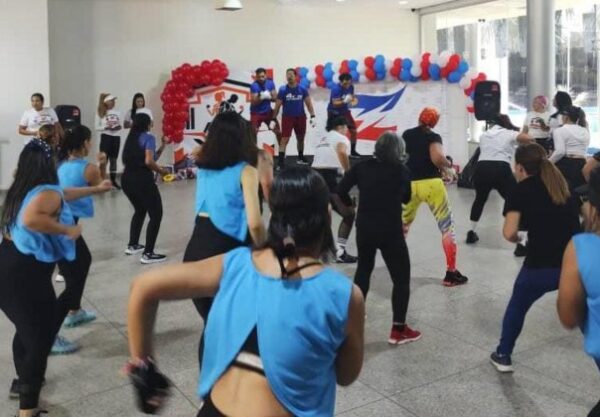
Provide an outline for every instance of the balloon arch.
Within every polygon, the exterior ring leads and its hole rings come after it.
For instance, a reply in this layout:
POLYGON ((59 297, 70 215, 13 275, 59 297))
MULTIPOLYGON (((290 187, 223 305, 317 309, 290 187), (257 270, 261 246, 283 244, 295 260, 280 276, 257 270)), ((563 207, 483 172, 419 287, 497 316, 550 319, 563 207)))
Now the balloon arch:
MULTIPOLYGON (((397 80, 405 82, 414 82, 431 80, 438 81, 443 79, 452 84, 458 84, 465 94, 467 110, 473 113, 473 98, 475 86, 480 82, 486 80, 486 75, 471 68, 466 60, 459 55, 445 51, 437 55, 427 53, 411 58, 386 59, 383 55, 369 56, 360 61, 354 59, 344 60, 338 64, 329 62, 312 67, 295 67, 299 84, 306 88, 332 88, 339 74, 347 73, 351 75, 355 83, 362 83, 397 80)), ((189 106, 188 99, 193 96, 196 86, 220 86, 227 78, 230 70, 223 61, 216 59, 211 61, 205 60, 200 65, 183 64, 171 72, 171 79, 165 84, 161 97, 163 112, 163 133, 174 143, 182 143, 184 136, 184 128, 189 116, 189 106)))

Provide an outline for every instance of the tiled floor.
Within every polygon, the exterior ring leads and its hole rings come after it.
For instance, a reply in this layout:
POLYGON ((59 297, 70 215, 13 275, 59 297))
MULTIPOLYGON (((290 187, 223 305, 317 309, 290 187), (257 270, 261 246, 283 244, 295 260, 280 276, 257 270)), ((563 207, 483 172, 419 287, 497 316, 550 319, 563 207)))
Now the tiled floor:
MULTIPOLYGON (((471 279, 467 286, 449 289, 440 285, 445 267, 439 234, 431 216, 423 205, 409 237, 413 276, 409 323, 423 332, 423 340, 405 346, 391 347, 386 343, 391 319, 389 300, 391 284, 382 261, 378 260, 367 305, 366 350, 365 364, 358 382, 338 392, 336 412, 339 416, 415 417, 501 417, 584 416, 599 399, 600 375, 593 363, 582 351, 580 334, 562 330, 555 313, 555 294, 548 295, 535 305, 528 316, 514 356, 516 371, 513 375, 498 375, 488 362, 489 353, 496 346, 502 317, 520 261, 512 256, 512 247, 501 239, 501 201, 496 194, 490 199, 478 231, 482 240, 474 248, 463 244, 468 225, 468 215, 473 192, 450 187, 459 243, 459 269, 471 279)), ((122 193, 114 192, 96 199, 97 218, 84 222, 84 234, 94 258, 83 305, 100 313, 97 321, 81 328, 63 331, 64 335, 81 343, 84 348, 74 356, 51 357, 42 398, 52 417, 137 416, 129 383, 118 371, 127 358, 125 322, 128 291, 132 278, 143 269, 136 258, 123 256, 123 249, 127 239, 131 208, 122 193)), ((178 302, 161 305, 157 327, 157 352, 160 366, 176 383, 174 395, 164 416, 193 417, 199 402, 195 394, 198 376, 196 350, 201 324, 191 302, 178 302)), ((179 262, 192 229, 194 182, 161 185, 165 212, 158 244, 172 262, 179 262)), ((12 416, 18 403, 8 400, 7 393, 13 371, 10 347, 13 329, 4 316, 0 316, 0 386, 5 391, 0 396, 0 417, 12 416)), ((351 276, 354 271, 353 266, 343 266, 342 270, 351 276)), ((356 253, 352 243, 349 252, 356 253)))

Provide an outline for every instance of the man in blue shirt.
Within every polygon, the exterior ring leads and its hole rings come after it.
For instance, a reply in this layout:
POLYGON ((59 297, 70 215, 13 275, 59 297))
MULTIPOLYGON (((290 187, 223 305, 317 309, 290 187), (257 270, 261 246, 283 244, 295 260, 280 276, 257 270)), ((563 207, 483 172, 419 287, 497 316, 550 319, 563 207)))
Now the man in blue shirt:
POLYGON ((272 114, 271 101, 275 101, 276 95, 276 87, 272 80, 267 78, 266 70, 263 68, 257 68, 255 75, 255 80, 250 87, 251 95, 250 118, 251 124, 257 134, 262 123, 266 124, 268 129, 272 131, 275 135, 278 143, 281 143, 281 134, 279 124, 272 114))
POLYGON ((278 169, 284 168, 285 162, 285 151, 293 130, 296 135, 298 155, 298 164, 307 165, 308 163, 304 158, 304 140, 306 132, 306 123, 307 119, 304 109, 305 104, 310 114, 311 126, 315 126, 315 114, 313 105, 308 91, 297 83, 297 77, 295 69, 287 69, 286 74, 287 84, 280 88, 277 96, 275 108, 273 112, 273 117, 276 118, 279 112, 280 108, 283 108, 282 117, 282 139, 279 146, 278 169))
POLYGON ((352 84, 352 75, 345 73, 339 76, 339 83, 334 86, 331 90, 330 99, 328 106, 328 121, 338 116, 343 116, 347 121, 347 125, 350 135, 351 149, 351 153, 350 157, 357 158, 361 156, 356 151, 357 131, 355 122, 348 106, 354 106, 359 103, 354 93, 354 87, 352 84))

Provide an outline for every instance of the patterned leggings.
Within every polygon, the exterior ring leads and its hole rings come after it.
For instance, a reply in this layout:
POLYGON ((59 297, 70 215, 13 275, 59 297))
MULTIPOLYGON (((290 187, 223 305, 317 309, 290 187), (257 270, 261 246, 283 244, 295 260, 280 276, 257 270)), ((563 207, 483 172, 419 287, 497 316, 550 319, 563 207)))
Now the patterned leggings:
POLYGON ((447 268, 450 272, 456 270, 456 258, 457 250, 455 232, 455 227, 446 189, 443 181, 439 178, 435 178, 415 181, 412 181, 411 186, 412 197, 409 203, 403 207, 403 222, 405 235, 407 234, 411 224, 415 220, 419 206, 423 203, 426 203, 437 221, 438 227, 442 235, 442 244, 446 256, 447 268))

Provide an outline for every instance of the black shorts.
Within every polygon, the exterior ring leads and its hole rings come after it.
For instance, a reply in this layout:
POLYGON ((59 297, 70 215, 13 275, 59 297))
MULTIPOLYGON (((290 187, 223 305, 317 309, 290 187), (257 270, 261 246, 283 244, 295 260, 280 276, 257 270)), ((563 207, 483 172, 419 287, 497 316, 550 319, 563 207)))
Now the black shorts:
MULTIPOLYGON (((337 194, 337 190, 338 182, 337 183, 338 169, 322 168, 315 168, 315 170, 322 176, 326 183, 331 194, 337 194)), ((350 207, 354 204, 350 198, 346 199, 340 198, 340 201, 346 206, 350 207)), ((332 204, 334 210, 338 211, 337 204, 333 199, 332 204)))
POLYGON ((101 134, 100 151, 106 154, 108 159, 114 158, 118 158, 119 154, 120 146, 120 136, 114 136, 105 134, 101 134))

